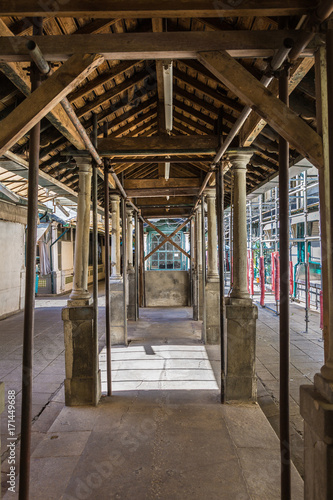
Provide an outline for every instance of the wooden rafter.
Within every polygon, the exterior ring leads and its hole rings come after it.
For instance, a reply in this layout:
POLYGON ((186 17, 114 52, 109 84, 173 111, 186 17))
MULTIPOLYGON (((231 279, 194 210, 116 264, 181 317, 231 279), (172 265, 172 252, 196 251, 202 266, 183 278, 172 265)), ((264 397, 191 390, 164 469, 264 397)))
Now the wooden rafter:
MULTIPOLYGON (((243 146, 246 147, 250 146, 254 140, 260 133, 266 125, 266 121, 254 113, 251 113, 241 130, 240 135, 240 141, 243 146)), ((291 71, 291 75, 289 79, 288 86, 289 93, 290 95, 308 72, 314 66, 314 58, 304 58, 296 62, 291 71)), ((278 80, 275 78, 268 88, 276 96, 278 96, 278 80)))
MULTIPOLYGON (((58 129, 60 133, 66 137, 76 148, 80 150, 85 149, 82 139, 64 110, 59 104, 47 116, 48 120, 58 129)), ((0 63, 0 69, 15 86, 26 96, 30 95, 31 90, 31 86, 29 77, 20 64, 16 63, 0 63)), ((0 38, 4 36, 12 36, 12 32, 8 28, 1 18, 0 21, 0 38)))
POLYGON ((284 138, 315 165, 319 168, 323 166, 323 149, 322 138, 294 112, 283 103, 267 89, 240 64, 225 52, 221 52, 210 51, 198 53, 199 60, 239 97, 246 104, 251 107, 284 138))
POLYGON ((6 151, 21 137, 28 131, 50 111, 78 84, 91 72, 97 68, 104 60, 102 56, 91 55, 73 56, 45 81, 16 108, 12 112, 9 116, 2 121, 2 126, 0 130, 0 155, 6 151))

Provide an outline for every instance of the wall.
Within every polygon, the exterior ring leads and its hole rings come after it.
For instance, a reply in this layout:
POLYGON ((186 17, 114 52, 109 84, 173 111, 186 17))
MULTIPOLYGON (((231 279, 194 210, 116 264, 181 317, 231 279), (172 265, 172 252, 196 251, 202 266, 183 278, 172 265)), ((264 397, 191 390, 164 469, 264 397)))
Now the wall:
POLYGON ((188 271, 146 271, 145 274, 146 296, 146 303, 147 307, 179 306, 188 306, 190 290, 189 283, 189 275, 188 271))
POLYGON ((5 317, 23 308, 24 298, 25 274, 25 233, 26 209, 12 205, 0 202, 0 219, 7 219, 5 220, 0 220, 0 253, 1 257, 0 262, 0 318, 5 317))

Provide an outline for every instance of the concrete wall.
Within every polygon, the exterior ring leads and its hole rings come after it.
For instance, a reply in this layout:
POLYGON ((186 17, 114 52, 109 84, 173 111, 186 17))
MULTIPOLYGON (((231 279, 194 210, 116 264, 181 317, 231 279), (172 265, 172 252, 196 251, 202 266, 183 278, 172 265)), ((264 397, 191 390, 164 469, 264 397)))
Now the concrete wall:
POLYGON ((178 306, 188 306, 189 302, 190 289, 189 276, 188 271, 145 271, 146 297, 146 301, 147 307, 178 306))
POLYGON ((0 202, 0 219, 7 219, 5 220, 0 220, 0 277, 0 318, 11 314, 23 308, 25 280, 25 230, 26 210, 12 205, 4 206, 5 204, 0 202))

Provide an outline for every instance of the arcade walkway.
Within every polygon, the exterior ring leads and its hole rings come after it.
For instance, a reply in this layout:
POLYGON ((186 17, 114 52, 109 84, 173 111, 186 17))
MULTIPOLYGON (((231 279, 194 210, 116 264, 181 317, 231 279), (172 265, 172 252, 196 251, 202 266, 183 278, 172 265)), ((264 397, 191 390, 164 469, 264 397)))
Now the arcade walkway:
MULTIPOLYGON (((114 499, 224 498, 232 500, 279 498, 279 441, 259 406, 221 406, 218 402, 219 349, 215 347, 204 348, 200 340, 200 323, 191 320, 191 309, 144 309, 138 324, 129 322, 129 348, 114 347, 112 357, 114 399, 104 398, 98 408, 65 408, 63 396, 64 362, 63 332, 60 310, 66 302, 66 296, 54 299, 37 299, 36 319, 35 364, 32 482, 31 499, 114 499)), ((309 382, 322 363, 322 346, 317 326, 318 317, 314 312, 311 316, 310 333, 305 335, 301 309, 292 305, 292 338, 291 359, 293 366, 291 395, 293 400, 292 424, 299 439, 301 430, 296 384, 309 382)), ((278 392, 276 366, 277 362, 277 318, 269 311, 259 310, 259 320, 257 325, 259 393, 259 401, 272 425, 276 425, 278 392)), ((17 435, 20 428, 20 378, 22 313, 0 322, 1 363, 0 378, 6 382, 6 388, 17 389, 17 435)), ((6 421, 4 412, 2 420, 2 492, 6 492, 6 421)), ((302 498, 302 480, 293 469, 294 499, 302 498)), ((103 292, 101 287, 99 330, 103 333, 103 292)), ((103 380, 105 373, 103 349, 100 356, 103 380)), ((13 494, 6 493, 5 498, 16 498, 13 494)), ((102 335, 100 342, 101 349, 105 341, 102 335)))

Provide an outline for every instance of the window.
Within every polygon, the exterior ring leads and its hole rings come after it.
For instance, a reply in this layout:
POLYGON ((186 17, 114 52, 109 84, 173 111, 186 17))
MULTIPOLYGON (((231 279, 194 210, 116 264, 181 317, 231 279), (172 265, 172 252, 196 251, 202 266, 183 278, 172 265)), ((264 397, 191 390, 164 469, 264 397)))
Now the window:
MULTIPOLYGON (((188 263, 187 264, 188 258, 170 242, 166 242, 157 250, 154 253, 148 260, 148 270, 182 270, 187 269, 188 263)), ((148 233, 147 248, 149 253, 157 247, 163 242, 164 238, 163 236, 155 232, 148 233)), ((172 237, 175 243, 183 249, 185 245, 185 240, 184 233, 180 232, 172 237)))

